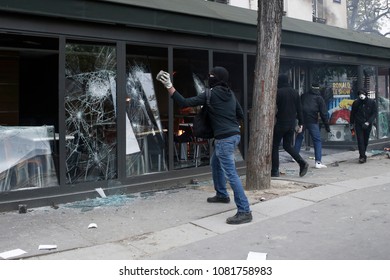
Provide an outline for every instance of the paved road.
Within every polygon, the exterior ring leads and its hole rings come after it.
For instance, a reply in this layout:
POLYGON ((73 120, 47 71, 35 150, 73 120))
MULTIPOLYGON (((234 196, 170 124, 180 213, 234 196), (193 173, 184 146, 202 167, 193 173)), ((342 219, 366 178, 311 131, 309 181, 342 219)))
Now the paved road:
POLYGON ((386 155, 370 157, 365 165, 357 163, 356 152, 326 154, 323 160, 329 168, 319 170, 311 168, 305 177, 298 177, 298 164, 285 160, 281 167, 285 174, 279 178, 278 182, 299 182, 304 186, 314 185, 318 186, 262 202, 252 192, 248 192, 254 217, 253 223, 237 226, 225 224, 225 218, 236 213, 234 204, 208 204, 204 200, 214 192, 209 182, 202 182, 198 185, 158 192, 142 193, 130 196, 114 196, 61 205, 56 209, 46 207, 31 209, 26 215, 14 212, 0 213, 0 253, 19 248, 27 252, 14 258, 25 259, 70 259, 110 259, 115 260, 140 259, 246 259, 249 251, 267 253, 268 260, 288 259, 292 260, 319 259, 390 259, 389 220, 390 161, 386 155), (38 250, 38 246, 43 244, 56 244, 58 249, 48 251, 38 250), (97 228, 88 228, 89 223, 96 223, 97 228))

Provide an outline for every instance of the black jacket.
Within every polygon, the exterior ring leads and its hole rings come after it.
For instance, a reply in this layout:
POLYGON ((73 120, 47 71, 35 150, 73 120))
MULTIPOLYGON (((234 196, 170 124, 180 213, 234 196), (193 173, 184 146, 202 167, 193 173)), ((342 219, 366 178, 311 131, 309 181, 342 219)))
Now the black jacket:
POLYGON ((363 125, 365 122, 369 122, 371 126, 373 122, 377 115, 377 108, 376 103, 373 99, 367 98, 364 100, 358 99, 353 102, 350 117, 350 123, 353 124, 363 125))
MULTIPOLYGON (((210 113, 211 124, 214 134, 214 138, 221 139, 240 134, 239 120, 243 120, 243 111, 233 92, 229 88, 222 86, 216 86, 211 89, 210 105, 211 105, 213 109, 210 113)), ((206 96, 205 92, 193 97, 188 98, 184 98, 179 92, 175 91, 171 98, 181 107, 192 107, 206 104, 206 96)))
POLYGON ((303 118, 301 104, 298 92, 291 87, 288 83, 279 82, 278 86, 276 102, 277 111, 276 116, 276 125, 279 125, 295 127, 296 121, 297 119, 299 125, 303 125, 303 118))
POLYGON ((308 93, 302 94, 301 99, 304 121, 305 124, 318 124, 319 116, 326 127, 328 126, 327 110, 324 99, 320 94, 320 91, 316 89, 311 89, 308 93))

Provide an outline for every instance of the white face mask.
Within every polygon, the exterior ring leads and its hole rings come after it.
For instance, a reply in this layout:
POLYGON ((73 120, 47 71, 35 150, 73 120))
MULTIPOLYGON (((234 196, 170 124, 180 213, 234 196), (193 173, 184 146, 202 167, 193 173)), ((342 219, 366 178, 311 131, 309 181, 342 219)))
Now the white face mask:
POLYGON ((367 97, 363 94, 360 94, 359 97, 362 101, 363 100, 367 97))

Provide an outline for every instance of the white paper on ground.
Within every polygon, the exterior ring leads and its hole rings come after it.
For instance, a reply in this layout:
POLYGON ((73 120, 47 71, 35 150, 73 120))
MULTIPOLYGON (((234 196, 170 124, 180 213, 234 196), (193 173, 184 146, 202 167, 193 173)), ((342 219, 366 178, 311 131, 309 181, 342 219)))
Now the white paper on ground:
POLYGON ((57 249, 57 245, 39 245, 38 250, 48 250, 57 249))
POLYGON ((95 188, 95 189, 99 194, 102 198, 105 198, 106 196, 103 189, 101 188, 95 188))
POLYGON ((247 260, 266 260, 267 254, 268 253, 264 253, 254 252, 250 251, 248 254, 247 260))
POLYGON ((95 223, 90 223, 88 227, 89 228, 97 228, 97 224, 95 223))
POLYGON ((0 253, 0 257, 4 259, 6 259, 14 257, 27 253, 27 252, 21 249, 16 249, 12 250, 0 253))

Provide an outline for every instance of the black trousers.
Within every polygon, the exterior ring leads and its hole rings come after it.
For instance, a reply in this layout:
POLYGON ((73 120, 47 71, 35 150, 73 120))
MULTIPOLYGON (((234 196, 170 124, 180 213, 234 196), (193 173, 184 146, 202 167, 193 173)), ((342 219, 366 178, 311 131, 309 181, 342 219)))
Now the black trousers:
POLYGON ((372 129, 372 125, 370 125, 366 128, 364 129, 362 125, 363 124, 355 124, 355 129, 357 142, 358 146, 359 154, 359 158, 366 158, 366 150, 368 145, 369 139, 370 134, 372 129))
POLYGON ((276 175, 279 171, 279 145, 283 139, 283 147, 286 152, 289 153, 300 166, 305 163, 305 162, 298 152, 294 149, 293 144, 294 137, 295 133, 295 126, 288 125, 284 125, 276 124, 274 128, 273 142, 272 153, 272 166, 271 173, 276 175))

